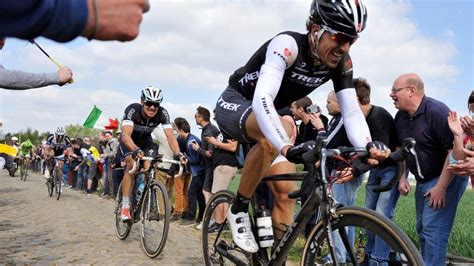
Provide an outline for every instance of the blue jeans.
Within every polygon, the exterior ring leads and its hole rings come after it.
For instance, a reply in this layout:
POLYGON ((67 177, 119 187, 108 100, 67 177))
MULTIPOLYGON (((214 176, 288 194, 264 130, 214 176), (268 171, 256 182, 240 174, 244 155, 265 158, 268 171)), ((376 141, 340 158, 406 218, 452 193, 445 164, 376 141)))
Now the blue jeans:
POLYGON ((79 167, 78 171, 76 187, 77 189, 81 189, 85 191, 87 188, 87 182, 88 178, 89 168, 87 165, 88 164, 83 164, 83 165, 79 167))
MULTIPOLYGON (((332 190, 333 196, 336 202, 344 205, 345 206, 352 206, 354 205, 356 193, 358 188, 361 184, 366 175, 367 174, 363 174, 347 183, 339 184, 333 183, 332 190)), ((338 233, 333 233, 333 237, 336 249, 337 262, 344 263, 349 257, 345 250, 343 242, 338 233)), ((350 242, 354 244, 354 228, 350 227, 347 233, 350 242)))
POLYGON ((439 177, 424 183, 417 182, 415 195, 416 207, 416 227, 419 239, 421 252, 426 266, 444 266, 446 259, 448 239, 451 232, 455 217, 458 203, 467 187, 468 177, 455 176, 446 190, 445 199, 445 207, 440 210, 434 210, 429 207, 429 198, 423 196, 426 192, 437 184, 439 177))
MULTIPOLYGON (((392 166, 388 167, 371 169, 366 187, 366 208, 373 210, 381 214, 390 219, 393 218, 396 204, 400 195, 397 184, 390 190, 382 193, 373 191, 372 189, 377 186, 387 184, 396 174, 397 170, 397 166, 392 166)), ((379 237, 375 237, 373 233, 367 231, 367 243, 365 248, 366 254, 376 261, 379 262, 378 265, 388 265, 388 261, 390 252, 390 247, 379 237)))
POLYGON ((70 167, 69 163, 63 163, 62 170, 62 180, 64 185, 68 184, 68 172, 70 167))
POLYGON ((103 186, 103 195, 110 194, 109 187, 110 186, 109 184, 108 173, 108 162, 106 159, 105 162, 103 164, 102 182, 103 186))

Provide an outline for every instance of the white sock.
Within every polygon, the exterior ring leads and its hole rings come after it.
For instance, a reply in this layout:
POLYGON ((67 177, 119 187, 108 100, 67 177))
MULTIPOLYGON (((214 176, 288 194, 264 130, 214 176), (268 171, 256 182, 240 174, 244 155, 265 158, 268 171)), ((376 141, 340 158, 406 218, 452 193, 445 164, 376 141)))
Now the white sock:
POLYGON ((123 197, 122 200, 122 208, 130 208, 129 197, 123 197))

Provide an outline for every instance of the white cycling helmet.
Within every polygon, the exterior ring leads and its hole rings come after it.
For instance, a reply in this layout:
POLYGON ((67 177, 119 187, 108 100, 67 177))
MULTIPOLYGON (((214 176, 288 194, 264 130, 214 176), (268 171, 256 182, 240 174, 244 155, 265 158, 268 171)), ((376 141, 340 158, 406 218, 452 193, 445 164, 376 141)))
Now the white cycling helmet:
POLYGON ((65 135, 65 131, 63 127, 58 127, 55 132, 55 135, 58 136, 63 136, 65 135))
POLYGON ((142 90, 141 95, 141 99, 147 102, 152 102, 161 103, 163 99, 163 97, 161 89, 151 86, 149 86, 142 90))
POLYGON ((15 136, 14 135, 11 139, 11 141, 18 141, 19 139, 15 136))

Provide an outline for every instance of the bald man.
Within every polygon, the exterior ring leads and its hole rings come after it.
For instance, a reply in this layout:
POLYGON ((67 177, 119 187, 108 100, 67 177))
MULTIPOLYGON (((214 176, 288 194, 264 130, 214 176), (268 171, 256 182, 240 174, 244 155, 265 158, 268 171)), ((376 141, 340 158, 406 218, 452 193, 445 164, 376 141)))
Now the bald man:
MULTIPOLYGON (((418 155, 421 173, 418 173, 417 168, 413 160, 407 161, 408 170, 416 177, 416 189, 415 193, 416 207, 416 227, 420 242, 420 248, 426 265, 445 265, 448 239, 452 228, 458 203, 467 186, 467 176, 457 176, 453 178, 451 172, 446 170, 449 160, 448 156, 453 146, 453 135, 448 125, 448 119, 449 108, 443 103, 432 98, 425 96, 424 84, 419 75, 413 73, 409 73, 400 76, 394 81, 390 95, 398 111, 395 117, 395 126, 399 134, 399 144, 405 138, 410 137, 416 140, 415 149, 418 155)), ((407 174, 400 180, 399 190, 402 195, 407 195, 410 191, 410 186, 406 178, 407 174)))

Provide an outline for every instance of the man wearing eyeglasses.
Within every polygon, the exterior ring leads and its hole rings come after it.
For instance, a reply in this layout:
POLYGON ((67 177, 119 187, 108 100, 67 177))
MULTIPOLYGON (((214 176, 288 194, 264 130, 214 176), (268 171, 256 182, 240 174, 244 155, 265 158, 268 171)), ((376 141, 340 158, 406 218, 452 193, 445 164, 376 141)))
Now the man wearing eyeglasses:
MULTIPOLYGON (((416 74, 409 73, 400 76, 394 81, 390 96, 394 102, 395 108, 399 109, 394 120, 398 135, 399 142, 408 137, 414 138, 416 142, 415 148, 420 165, 420 172, 418 171, 415 163, 411 157, 407 162, 407 166, 410 172, 415 176, 416 182, 415 200, 416 204, 416 227, 420 242, 420 247, 425 265, 445 265, 448 239, 452 228, 458 203, 467 186, 467 177, 457 176, 453 178, 453 174, 446 169, 449 161, 449 155, 453 147, 453 135, 448 124, 448 118, 449 108, 443 103, 432 98, 425 96, 423 80, 416 74)), ((399 192, 403 195, 407 195, 411 188, 406 178, 407 174, 399 180, 399 192)))
MULTIPOLYGON (((257 252, 258 246, 253 235, 248 213, 249 202, 258 184, 270 167, 273 160, 280 153, 290 161, 296 162, 300 159, 295 157, 302 147, 310 147, 303 145, 294 146, 289 136, 291 131, 290 126, 282 121, 276 110, 288 106, 294 101, 304 97, 329 80, 333 81, 334 88, 341 106, 341 111, 350 141, 354 146, 361 147, 376 145, 380 148, 370 149, 374 159, 388 158, 389 152, 381 153, 387 148, 377 143, 372 143, 369 130, 357 101, 352 78, 352 63, 349 53, 350 48, 366 25, 367 11, 361 0, 313 0, 307 22, 307 34, 286 31, 279 34, 262 45, 244 66, 236 70, 229 80, 228 86, 218 100, 215 113, 217 122, 223 134, 242 143, 256 143, 249 152, 245 161, 237 196, 227 215, 234 242, 246 252, 257 252)), ((287 203, 289 210, 274 210, 272 214, 275 228, 285 230, 292 222, 292 205, 287 203)), ((284 193, 293 186, 278 186, 279 192, 284 193)), ((296 171, 292 169, 281 169, 282 173, 296 171)), ((369 159, 370 163, 377 164, 377 160, 369 159)))
MULTIPOLYGON (((129 173, 135 159, 140 158, 144 156, 155 157, 158 151, 158 147, 153 141, 151 134, 156 127, 161 124, 163 128, 172 152, 173 151, 175 159, 180 159, 184 160, 183 155, 180 151, 178 144, 173 132, 168 111, 160 105, 163 99, 162 91, 158 88, 149 86, 141 91, 141 102, 129 105, 125 110, 122 122, 122 135, 120 139, 120 150, 122 155, 125 159, 126 166, 122 183, 122 199, 121 220, 126 221, 131 220, 130 209, 130 189, 134 181, 134 176, 129 173)), ((147 170, 150 166, 150 162, 146 161, 144 166, 147 170)))

